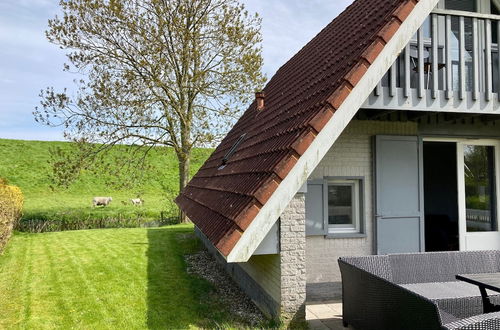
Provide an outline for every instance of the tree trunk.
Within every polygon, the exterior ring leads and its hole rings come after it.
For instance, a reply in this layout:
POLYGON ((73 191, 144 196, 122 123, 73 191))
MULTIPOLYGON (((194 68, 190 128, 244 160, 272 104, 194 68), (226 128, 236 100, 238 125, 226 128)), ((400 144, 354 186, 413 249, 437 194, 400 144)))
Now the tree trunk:
MULTIPOLYGON (((190 154, 184 154, 182 155, 178 155, 179 163, 179 190, 180 192, 185 188, 188 183, 189 179, 190 158, 190 154)), ((183 223, 187 223, 188 219, 185 213, 180 210, 180 222, 183 223)))

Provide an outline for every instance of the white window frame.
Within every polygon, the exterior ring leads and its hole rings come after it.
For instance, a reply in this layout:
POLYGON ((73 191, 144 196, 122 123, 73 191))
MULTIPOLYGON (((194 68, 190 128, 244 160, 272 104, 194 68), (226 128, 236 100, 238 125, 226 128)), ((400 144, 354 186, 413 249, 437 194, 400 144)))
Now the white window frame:
POLYGON ((361 225, 361 209, 360 202, 361 196, 360 185, 360 181, 355 179, 347 180, 337 180, 331 179, 326 181, 326 194, 325 202, 327 203, 326 207, 327 211, 325 215, 326 217, 326 223, 328 227, 328 234, 347 233, 360 233, 361 225), (328 200, 328 186, 347 186, 351 187, 351 194, 352 198, 351 205, 353 212, 352 211, 353 224, 346 225, 344 224, 329 224, 329 217, 328 213, 329 209, 328 200))
MULTIPOLYGON (((480 235, 483 233, 497 233, 499 230, 499 214, 498 212, 500 204, 500 198, 499 194, 500 182, 500 141, 497 140, 481 139, 473 140, 464 140, 457 142, 458 163, 459 185, 459 197, 460 195, 459 204, 460 208, 459 212, 461 220, 460 227, 460 231, 464 233, 464 235, 480 235), (464 148, 466 145, 485 146, 493 147, 494 151, 494 168, 495 198, 497 199, 490 202, 496 203, 496 217, 495 221, 497 229, 492 231, 472 232, 467 231, 466 218, 466 203, 464 163, 464 148)), ((464 241, 463 243, 464 247, 466 245, 464 241)))
MULTIPOLYGON (((314 236, 323 235, 329 238, 361 238, 366 237, 365 230, 365 208, 364 204, 365 192, 365 176, 336 176, 332 177, 324 177, 320 179, 308 179, 308 185, 321 185, 321 212, 321 217, 313 218, 305 221, 312 221, 313 229, 308 233, 306 224, 306 236, 314 236), (355 209, 355 225, 348 227, 344 225, 329 225, 328 216, 328 186, 333 184, 350 185, 354 187, 355 209), (321 229, 318 228, 321 223, 321 229)), ((306 204, 306 218, 307 216, 307 206, 306 204)), ((308 197, 305 199, 307 204, 308 197)))

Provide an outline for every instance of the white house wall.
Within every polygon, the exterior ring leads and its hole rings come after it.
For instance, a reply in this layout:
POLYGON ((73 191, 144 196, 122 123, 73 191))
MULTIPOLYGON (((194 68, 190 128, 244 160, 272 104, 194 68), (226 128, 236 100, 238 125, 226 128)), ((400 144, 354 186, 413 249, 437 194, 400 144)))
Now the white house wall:
POLYGON ((255 282, 259 284, 264 291, 278 304, 281 298, 280 295, 281 290, 280 279, 281 275, 280 266, 280 256, 277 254, 272 254, 268 255, 256 255, 251 257, 247 263, 237 263, 255 282))
POLYGON ((359 255, 368 255, 374 253, 373 216, 373 137, 380 134, 389 135, 416 135, 418 130, 417 123, 409 122, 352 121, 338 139, 310 176, 310 179, 317 179, 334 176, 351 177, 364 177, 365 181, 364 190, 364 216, 366 236, 361 238, 327 238, 323 236, 307 236, 306 241, 306 269, 308 289, 307 288, 308 300, 319 300, 340 295, 340 272, 338 267, 337 260, 340 256, 359 255))

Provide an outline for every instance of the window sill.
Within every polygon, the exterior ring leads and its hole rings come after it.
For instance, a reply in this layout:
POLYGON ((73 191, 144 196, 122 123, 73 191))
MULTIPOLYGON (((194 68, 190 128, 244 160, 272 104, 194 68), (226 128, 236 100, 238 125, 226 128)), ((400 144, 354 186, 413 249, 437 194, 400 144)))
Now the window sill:
POLYGON ((364 233, 330 233, 324 236, 327 239, 332 239, 351 238, 365 238, 368 236, 364 233))

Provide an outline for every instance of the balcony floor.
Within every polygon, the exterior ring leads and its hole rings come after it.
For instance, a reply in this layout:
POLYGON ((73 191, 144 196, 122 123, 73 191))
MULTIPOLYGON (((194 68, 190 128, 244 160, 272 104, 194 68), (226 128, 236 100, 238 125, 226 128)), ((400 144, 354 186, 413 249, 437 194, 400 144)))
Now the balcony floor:
POLYGON ((471 92, 466 92, 461 99, 458 91, 454 91, 448 99, 445 91, 439 89, 435 98, 432 97, 432 91, 428 89, 424 91, 422 97, 418 97, 418 89, 410 89, 409 93, 407 98, 403 88, 397 88, 391 93, 390 87, 381 87, 378 95, 372 93, 361 108, 368 109, 397 110, 425 111, 442 112, 489 114, 500 114, 500 103, 498 93, 491 93, 488 101, 485 93, 480 93, 475 101, 471 92))

